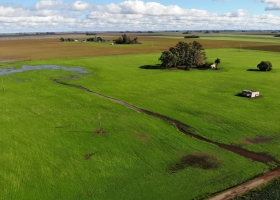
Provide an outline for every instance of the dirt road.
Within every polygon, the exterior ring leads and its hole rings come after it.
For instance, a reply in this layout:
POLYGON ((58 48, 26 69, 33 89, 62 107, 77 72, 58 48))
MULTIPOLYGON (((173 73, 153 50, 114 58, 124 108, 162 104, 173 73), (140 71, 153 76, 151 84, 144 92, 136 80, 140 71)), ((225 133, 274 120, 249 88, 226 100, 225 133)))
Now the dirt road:
POLYGON ((236 187, 223 192, 220 194, 216 196, 209 199, 210 200, 227 200, 232 198, 243 193, 255 188, 270 181, 275 178, 280 176, 280 169, 279 167, 271 172, 270 172, 252 180, 236 187))

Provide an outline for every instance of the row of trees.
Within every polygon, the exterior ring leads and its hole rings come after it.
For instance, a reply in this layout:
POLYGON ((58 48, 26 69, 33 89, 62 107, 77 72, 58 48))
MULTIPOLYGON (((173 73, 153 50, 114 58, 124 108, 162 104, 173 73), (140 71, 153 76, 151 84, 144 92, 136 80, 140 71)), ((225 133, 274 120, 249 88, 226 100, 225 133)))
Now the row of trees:
POLYGON ((93 37, 91 38, 87 38, 86 41, 89 42, 104 42, 108 41, 100 37, 93 37))
POLYGON ((71 42, 76 41, 74 39, 70 38, 65 38, 61 37, 60 40, 62 42, 71 42))
POLYGON ((175 47, 171 47, 170 46, 169 51, 163 51, 161 57, 160 55, 159 61, 161 61, 162 67, 167 69, 169 68, 183 66, 185 70, 187 70, 194 66, 196 67, 204 64, 206 59, 206 54, 204 51, 204 49, 201 44, 195 41, 191 42, 193 43, 179 42, 175 47))
MULTIPOLYGON (((100 37, 98 37, 94 36, 96 37, 87 38, 86 40, 82 40, 82 42, 86 41, 87 42, 106 42, 110 40, 106 40, 100 37)), ((65 38, 61 37, 60 40, 62 42, 71 42, 78 41, 77 39, 69 38, 65 38)))
POLYGON ((138 40, 138 38, 137 37, 133 39, 131 39, 125 34, 123 34, 122 37, 119 38, 113 41, 117 44, 141 44, 138 40))

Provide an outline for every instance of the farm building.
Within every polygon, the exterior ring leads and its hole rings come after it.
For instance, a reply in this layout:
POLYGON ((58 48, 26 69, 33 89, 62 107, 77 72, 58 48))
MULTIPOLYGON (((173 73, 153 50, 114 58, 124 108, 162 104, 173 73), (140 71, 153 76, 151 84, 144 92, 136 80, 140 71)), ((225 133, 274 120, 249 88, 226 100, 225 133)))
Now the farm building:
POLYGON ((260 96, 259 95, 259 91, 254 91, 250 89, 246 90, 243 90, 242 92, 242 96, 248 97, 252 98, 260 96))

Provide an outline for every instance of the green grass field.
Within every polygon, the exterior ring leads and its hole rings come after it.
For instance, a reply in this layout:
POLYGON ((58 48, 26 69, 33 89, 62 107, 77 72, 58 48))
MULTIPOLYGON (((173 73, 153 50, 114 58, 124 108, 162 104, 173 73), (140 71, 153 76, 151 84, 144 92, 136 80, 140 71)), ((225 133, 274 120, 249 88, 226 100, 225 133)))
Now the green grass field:
MULTIPOLYGON (((278 112, 279 105, 277 100, 280 96, 278 92, 279 74, 279 64, 278 53, 245 50, 241 51, 234 49, 207 50, 208 60, 212 61, 219 57, 222 62, 220 66, 223 70, 210 70, 206 71, 200 70, 183 71, 177 70, 151 70, 139 69, 139 67, 149 64, 156 64, 159 54, 107 57, 104 61, 103 57, 77 60, 77 65, 90 69, 92 72, 88 77, 77 81, 77 83, 103 94, 120 99, 137 106, 172 117, 188 124, 194 128, 196 133, 210 139, 229 144, 241 145, 245 148, 259 152, 266 152, 280 160, 280 155, 278 150, 279 140, 279 122, 280 118, 278 112), (246 71, 249 69, 256 69, 257 64, 262 60, 268 59, 273 63, 274 68, 272 72, 266 73, 255 71, 246 71), (235 96, 244 89, 252 89, 260 91, 261 97, 256 99, 249 99, 235 96), (250 145, 246 143, 245 138, 254 138, 260 136, 271 139, 269 142, 250 145)), ((66 64, 71 62, 66 61, 66 64)))
POLYGON ((28 71, 0 77, 3 81, 5 89, 0 91, 1 112, 0 119, 1 132, 0 143, 1 199, 156 199, 190 199, 206 196, 233 186, 264 172, 270 169, 268 165, 258 163, 180 133, 173 125, 162 120, 134 111, 112 102, 83 91, 54 83, 51 78, 78 76, 78 79, 64 81, 83 86, 100 93, 126 102, 139 107, 171 117, 190 125, 195 134, 201 135, 206 138, 228 144, 233 144, 252 151, 267 153, 279 161, 279 107, 278 100, 280 96, 278 92, 280 65, 278 53, 233 49, 223 49, 207 50, 208 61, 212 62, 217 58, 221 59, 220 70, 192 70, 188 71, 172 70, 142 69, 141 66, 158 64, 159 53, 70 59, 29 61, 0 65, 3 67, 11 65, 17 67, 24 65, 52 64, 71 67, 81 67, 91 73, 83 75, 57 70, 28 71), (217 168, 203 169, 198 166, 189 166, 172 174, 171 169, 182 157, 197 153, 209 154, 217 159, 219 164, 217 168), (255 68, 261 60, 270 60, 273 65, 273 71, 264 73, 246 70, 255 68), (256 99, 249 99, 236 96, 236 94, 248 88, 260 91, 261 97, 256 99), (102 134, 92 134, 99 126, 98 115, 101 115, 102 126, 106 133, 102 134), (259 137, 269 139, 261 143, 252 143, 247 140, 259 137))

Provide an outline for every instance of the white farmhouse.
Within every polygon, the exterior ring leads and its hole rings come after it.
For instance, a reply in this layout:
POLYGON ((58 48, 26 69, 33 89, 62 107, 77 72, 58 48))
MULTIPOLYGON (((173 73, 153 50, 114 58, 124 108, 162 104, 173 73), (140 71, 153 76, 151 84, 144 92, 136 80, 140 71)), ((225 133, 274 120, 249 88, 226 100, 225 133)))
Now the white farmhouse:
POLYGON ((250 89, 246 89, 248 90, 243 90, 242 92, 242 96, 248 97, 252 98, 257 97, 260 95, 259 91, 254 91, 250 89))
POLYGON ((214 62, 211 66, 210 64, 211 69, 216 69, 216 64, 214 62))

